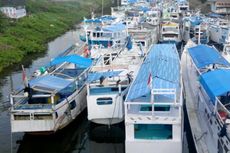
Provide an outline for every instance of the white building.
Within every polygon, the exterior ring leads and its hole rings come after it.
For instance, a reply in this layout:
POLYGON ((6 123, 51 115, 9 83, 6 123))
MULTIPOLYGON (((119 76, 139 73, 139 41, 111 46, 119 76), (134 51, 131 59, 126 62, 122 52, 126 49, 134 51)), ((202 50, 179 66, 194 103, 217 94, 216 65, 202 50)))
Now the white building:
POLYGON ((25 8, 21 8, 9 7, 1 7, 0 9, 2 13, 6 15, 7 17, 12 18, 18 19, 19 18, 26 16, 26 9, 25 8))
POLYGON ((7 16, 7 17, 16 19, 21 18, 25 16, 26 16, 25 1, 23 0, 0 0, 1 8, 0 6, 0 11, 7 16))

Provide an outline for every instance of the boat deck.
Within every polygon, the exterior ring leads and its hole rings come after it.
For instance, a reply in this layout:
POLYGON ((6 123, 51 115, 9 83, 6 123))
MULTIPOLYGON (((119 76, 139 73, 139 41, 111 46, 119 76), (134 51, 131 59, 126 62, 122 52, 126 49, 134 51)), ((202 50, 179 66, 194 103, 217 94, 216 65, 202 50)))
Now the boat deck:
MULTIPOLYGON (((186 94, 185 96, 186 100, 186 104, 188 116, 192 132, 192 134, 195 145, 197 152, 198 153, 210 153, 208 147, 209 145, 209 148, 213 145, 205 143, 208 142, 205 140, 207 136, 205 133, 204 129, 208 129, 208 127, 206 128, 201 126, 201 118, 199 117, 203 112, 198 111, 197 104, 197 102, 193 100, 197 99, 197 93, 194 92, 197 91, 198 91, 198 83, 194 88, 194 82, 196 85, 196 78, 191 76, 195 76, 196 71, 194 67, 192 67, 192 63, 191 60, 186 60, 186 57, 182 58, 181 62, 182 68, 182 74, 185 92, 186 94), (194 73, 193 74, 193 75, 190 74, 194 73)), ((187 56, 185 52, 183 56, 187 56)), ((208 126, 204 124, 203 124, 203 126, 208 126)))

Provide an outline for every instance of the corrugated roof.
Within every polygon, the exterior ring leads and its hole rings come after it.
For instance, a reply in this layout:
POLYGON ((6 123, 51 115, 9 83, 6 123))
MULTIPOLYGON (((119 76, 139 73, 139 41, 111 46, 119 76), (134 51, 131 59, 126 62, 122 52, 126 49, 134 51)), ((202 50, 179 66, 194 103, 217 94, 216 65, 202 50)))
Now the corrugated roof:
POLYGON ((127 101, 131 101, 135 99, 145 95, 150 94, 150 89, 147 83, 151 72, 152 80, 152 88, 158 89, 173 88, 177 88, 179 84, 180 76, 180 64, 176 46, 174 45, 176 44, 157 44, 152 47, 151 48, 149 54, 146 58, 141 67, 136 78, 132 84, 129 91, 127 98, 127 101))

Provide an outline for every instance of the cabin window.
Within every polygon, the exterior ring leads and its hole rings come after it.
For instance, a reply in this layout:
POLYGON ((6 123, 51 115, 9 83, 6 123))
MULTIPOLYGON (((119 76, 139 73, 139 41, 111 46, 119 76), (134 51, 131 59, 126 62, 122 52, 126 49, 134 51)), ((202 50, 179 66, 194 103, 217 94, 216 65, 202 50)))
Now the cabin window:
POLYGON ((106 97, 102 98, 98 98, 97 100, 97 104, 100 105, 109 105, 113 103, 111 102, 113 102, 111 97, 106 97))
POLYGON ((76 101, 74 99, 71 103, 70 101, 70 108, 71 110, 75 108, 76 106, 76 101))
POLYGON ((147 140, 145 139, 152 140, 165 140, 172 139, 172 125, 164 124, 135 124, 134 127, 134 138, 136 139, 140 139, 147 140))
MULTIPOLYGON (((170 106, 168 105, 157 105, 159 106, 154 106, 154 111, 169 111, 170 110, 170 106)), ((140 111, 152 111, 152 105, 142 105, 140 109, 140 111)))

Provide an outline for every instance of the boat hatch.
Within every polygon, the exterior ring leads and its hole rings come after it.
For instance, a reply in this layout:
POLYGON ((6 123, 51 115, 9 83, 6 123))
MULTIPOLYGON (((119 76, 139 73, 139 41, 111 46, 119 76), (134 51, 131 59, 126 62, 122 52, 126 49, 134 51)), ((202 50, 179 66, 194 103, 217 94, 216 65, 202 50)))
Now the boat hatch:
POLYGON ((172 125, 160 124, 135 124, 134 127, 134 138, 137 139, 141 139, 158 140, 163 140, 172 139, 172 125))

